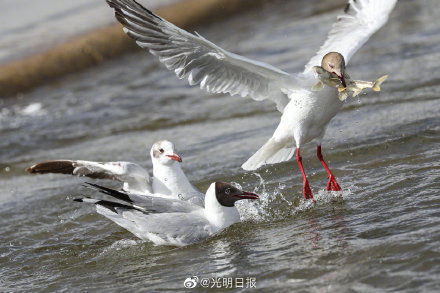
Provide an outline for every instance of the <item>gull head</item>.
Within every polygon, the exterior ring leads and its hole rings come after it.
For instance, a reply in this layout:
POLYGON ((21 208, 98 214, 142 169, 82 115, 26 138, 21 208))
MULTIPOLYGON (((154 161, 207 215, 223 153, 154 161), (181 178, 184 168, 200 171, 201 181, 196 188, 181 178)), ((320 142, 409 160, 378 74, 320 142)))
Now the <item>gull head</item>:
POLYGON ((158 163, 165 165, 171 166, 173 164, 177 164, 181 162, 182 162, 182 160, 180 156, 176 153, 175 149, 174 144, 166 140, 162 140, 153 144, 150 153, 153 163, 153 164, 158 163))
POLYGON ((336 74, 341 81, 342 85, 346 87, 345 79, 344 74, 345 76, 345 62, 344 58, 341 53, 335 52, 328 52, 323 58, 321 63, 321 67, 331 73, 336 74))
POLYGON ((211 184, 211 187, 214 187, 215 193, 217 200, 222 206, 229 207, 233 207, 236 201, 246 199, 250 199, 254 200, 259 199, 259 196, 253 193, 243 191, 235 187, 230 184, 222 182, 215 182, 211 184))

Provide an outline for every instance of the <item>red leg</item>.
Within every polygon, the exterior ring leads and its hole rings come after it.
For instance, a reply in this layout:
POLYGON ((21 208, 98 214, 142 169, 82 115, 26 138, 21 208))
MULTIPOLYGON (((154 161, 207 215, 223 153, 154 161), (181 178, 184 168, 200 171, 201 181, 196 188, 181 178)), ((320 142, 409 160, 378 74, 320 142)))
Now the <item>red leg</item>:
POLYGON ((341 189, 332 173, 331 172, 329 168, 325 162, 321 152, 321 147, 322 146, 318 145, 317 150, 317 155, 319 159, 323 165, 326 170, 328 174, 329 181, 327 187, 327 191, 341 191, 341 189))
POLYGON ((313 199, 314 202, 314 199, 306 176, 302 163, 302 158, 300 155, 300 150, 298 147, 297 150, 296 156, 299 167, 303 176, 303 192, 305 199, 313 199))

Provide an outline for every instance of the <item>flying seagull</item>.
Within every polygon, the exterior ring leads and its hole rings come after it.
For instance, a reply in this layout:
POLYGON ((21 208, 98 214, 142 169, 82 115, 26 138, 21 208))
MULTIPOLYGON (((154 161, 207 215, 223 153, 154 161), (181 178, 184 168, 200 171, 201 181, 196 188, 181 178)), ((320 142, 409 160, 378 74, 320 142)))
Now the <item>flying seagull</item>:
POLYGON ((127 35, 134 39, 139 46, 150 51, 154 55, 180 78, 187 78, 190 85, 197 85, 211 93, 227 93, 233 95, 247 96, 256 100, 271 100, 282 114, 280 123, 271 138, 241 167, 246 170, 254 170, 266 164, 273 164, 288 160, 294 155, 296 146, 296 158, 303 176, 303 194, 306 199, 314 199, 303 167, 300 150, 303 145, 313 140, 317 141, 317 155, 327 172, 329 179, 327 191, 341 191, 340 187, 324 160, 321 150, 321 145, 328 123, 339 111, 343 104, 338 98, 337 89, 327 87, 319 92, 312 92, 311 88, 315 81, 312 70, 313 66, 321 65, 339 76, 343 85, 345 81, 345 67, 354 53, 379 29, 385 24, 397 0, 349 0, 342 15, 338 16, 325 42, 314 57, 307 63, 303 72, 291 75, 271 65, 234 54, 219 47, 196 33, 192 34, 179 28, 150 11, 134 0, 105 0, 114 9, 117 20, 122 24, 127 35), (333 53, 328 59, 322 58, 329 53, 333 53), (326 61, 332 61, 331 65, 326 61))

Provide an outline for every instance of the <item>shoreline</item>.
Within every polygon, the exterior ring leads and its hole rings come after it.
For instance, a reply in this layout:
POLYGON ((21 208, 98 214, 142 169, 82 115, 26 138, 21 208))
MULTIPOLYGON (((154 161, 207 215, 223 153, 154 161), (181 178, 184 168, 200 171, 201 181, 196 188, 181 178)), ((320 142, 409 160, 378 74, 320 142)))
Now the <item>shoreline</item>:
MULTIPOLYGON (((106 61, 139 48, 134 41, 125 35, 120 24, 116 23, 109 26, 94 29, 68 41, 58 45, 44 52, 35 54, 0 66, 0 98, 12 98, 65 75, 81 71, 100 64, 106 61)), ((267 0, 183 0, 154 10, 155 13, 182 28, 189 29, 202 24, 216 21, 240 12, 257 7, 263 4, 267 0)), ((109 17, 113 17, 113 13, 109 11, 109 17)))

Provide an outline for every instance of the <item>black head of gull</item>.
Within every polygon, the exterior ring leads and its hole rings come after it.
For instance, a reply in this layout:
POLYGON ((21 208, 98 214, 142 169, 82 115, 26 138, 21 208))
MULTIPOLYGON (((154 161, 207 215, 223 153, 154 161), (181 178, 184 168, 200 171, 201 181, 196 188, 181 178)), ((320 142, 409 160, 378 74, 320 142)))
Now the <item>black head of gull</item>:
POLYGON ((211 93, 247 96, 257 101, 272 100, 282 114, 280 122, 272 137, 250 158, 241 167, 246 170, 255 170, 263 165, 279 163, 291 159, 296 150, 297 159, 303 178, 303 194, 306 199, 314 199, 301 162, 300 148, 314 139, 317 143, 317 155, 329 176, 327 191, 342 191, 322 157, 321 145, 328 123, 342 108, 341 98, 334 90, 317 93, 303 87, 309 87, 309 80, 314 80, 313 68, 321 62, 324 69, 338 77, 342 85, 346 88, 346 80, 350 80, 345 70, 345 65, 356 51, 379 29, 386 23, 398 0, 349 0, 346 8, 333 25, 326 40, 314 57, 309 60, 302 74, 292 75, 269 64, 237 55, 221 48, 198 34, 192 34, 177 27, 163 18, 158 16, 134 0, 105 0, 113 8, 117 19, 124 27, 124 32, 140 46, 154 55, 181 79, 186 78, 190 85, 197 85, 211 93))
POLYGON ((259 199, 259 196, 253 193, 243 191, 235 187, 230 184, 222 182, 217 182, 216 181, 215 186, 216 197, 219 203, 223 206, 229 207, 233 207, 236 201, 246 199, 259 199))

